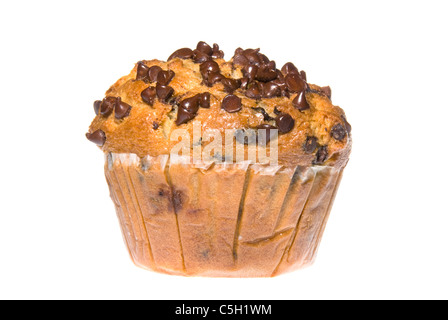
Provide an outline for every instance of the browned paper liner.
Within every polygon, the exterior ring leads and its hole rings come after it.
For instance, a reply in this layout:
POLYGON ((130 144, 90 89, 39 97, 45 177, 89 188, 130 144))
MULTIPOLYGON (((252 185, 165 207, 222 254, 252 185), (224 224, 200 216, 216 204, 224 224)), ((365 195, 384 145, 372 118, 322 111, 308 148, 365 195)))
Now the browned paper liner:
POLYGON ((137 266, 164 273, 191 276, 236 277, 269 277, 310 265, 314 260, 343 171, 330 167, 321 166, 288 168, 263 166, 243 162, 235 164, 217 163, 190 164, 164 156, 140 158, 133 154, 111 154, 106 155, 105 174, 116 209, 124 239, 132 259, 137 266))

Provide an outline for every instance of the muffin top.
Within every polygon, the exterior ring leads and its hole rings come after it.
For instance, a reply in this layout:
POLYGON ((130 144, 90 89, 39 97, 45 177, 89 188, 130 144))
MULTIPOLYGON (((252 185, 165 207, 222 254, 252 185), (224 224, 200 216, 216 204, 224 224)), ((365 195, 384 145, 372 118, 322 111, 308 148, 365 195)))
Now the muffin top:
MULTIPOLYGON (((292 63, 288 62, 278 70, 275 61, 270 60, 257 49, 237 49, 229 61, 224 60, 224 54, 217 44, 210 46, 201 40, 194 50, 187 48, 178 49, 165 60, 144 60, 137 62, 130 74, 121 78, 107 90, 104 99, 94 102, 95 117, 85 137, 99 146, 104 152, 133 153, 141 157, 169 154, 171 149, 178 141, 170 138, 174 129, 184 129, 191 134, 195 123, 200 123, 201 130, 214 129, 222 133, 227 129, 233 129, 235 144, 250 144, 247 134, 240 139, 238 133, 253 132, 265 128, 268 136, 267 150, 269 147, 269 131, 277 128, 278 162, 282 166, 314 165, 345 166, 351 149, 351 128, 342 109, 332 104, 330 86, 322 87, 308 83, 305 72, 300 70, 292 63)), ((191 147, 197 142, 191 140, 191 147)))

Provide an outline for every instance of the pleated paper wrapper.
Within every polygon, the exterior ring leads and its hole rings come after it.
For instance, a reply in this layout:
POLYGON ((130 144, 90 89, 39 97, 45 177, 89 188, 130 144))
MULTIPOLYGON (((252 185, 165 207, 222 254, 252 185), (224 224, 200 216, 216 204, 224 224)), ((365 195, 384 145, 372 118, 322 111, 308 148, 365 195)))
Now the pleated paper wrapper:
POLYGON ((326 166, 318 166, 287 168, 258 165, 247 162, 235 163, 212 163, 198 165, 170 159, 168 155, 140 158, 133 154, 106 154, 105 173, 126 246, 132 260, 137 266, 157 272, 187 276, 226 277, 271 277, 313 264, 342 175, 343 169, 326 166))

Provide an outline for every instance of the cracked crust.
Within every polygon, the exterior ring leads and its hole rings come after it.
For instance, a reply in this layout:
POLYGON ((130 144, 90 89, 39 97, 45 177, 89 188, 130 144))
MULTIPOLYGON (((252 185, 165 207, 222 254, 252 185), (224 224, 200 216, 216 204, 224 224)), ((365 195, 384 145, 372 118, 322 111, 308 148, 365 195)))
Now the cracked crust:
MULTIPOLYGON (((279 135, 278 140, 279 164, 285 166, 310 165, 316 162, 318 155, 318 147, 310 153, 304 151, 304 145, 308 137, 315 137, 318 146, 325 146, 326 156, 321 164, 329 166, 345 167, 351 148, 351 138, 349 126, 342 108, 333 105, 326 89, 309 83, 305 95, 310 108, 301 112, 292 104, 295 95, 256 99, 248 98, 241 87, 232 93, 242 100, 242 108, 240 112, 230 113, 221 108, 221 103, 227 94, 223 84, 219 82, 210 87, 204 84, 199 64, 190 59, 174 58, 168 62, 157 60, 141 61, 146 67, 158 66, 165 70, 171 70, 175 74, 169 85, 175 91, 168 104, 155 99, 152 107, 142 100, 141 92, 151 84, 142 80, 136 80, 138 65, 137 63, 130 74, 119 79, 106 93, 107 97, 120 97, 122 102, 133 107, 125 119, 116 119, 113 114, 106 116, 98 114, 89 127, 90 134, 98 130, 104 132, 106 138, 102 148, 103 152, 126 153, 134 153, 141 157, 168 154, 177 141, 170 141, 170 133, 177 128, 187 129, 192 135, 193 121, 189 121, 178 126, 175 122, 177 116, 179 101, 203 92, 210 92, 210 108, 200 108, 194 119, 201 122, 203 131, 207 129, 216 129, 223 133, 225 129, 242 129, 255 128, 260 125, 273 124, 276 112, 288 113, 294 120, 294 125, 291 131, 279 135), (332 136, 332 128, 341 124, 348 133, 339 141, 332 136)), ((222 75, 232 79, 241 79, 243 75, 242 68, 233 62, 218 58, 213 60, 218 64, 222 75)))

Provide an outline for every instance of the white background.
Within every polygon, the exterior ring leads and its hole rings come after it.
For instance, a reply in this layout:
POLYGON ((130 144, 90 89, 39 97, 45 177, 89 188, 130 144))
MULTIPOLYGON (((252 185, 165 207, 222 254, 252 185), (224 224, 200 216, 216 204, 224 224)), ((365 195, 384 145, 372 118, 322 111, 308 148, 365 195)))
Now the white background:
POLYGON ((92 1, 1 1, 0 8, 1 57, 0 178, 0 298, 5 299, 447 299, 448 276, 447 143, 448 89, 447 1, 129 1, 92 1), (307 72, 309 82, 333 88, 333 103, 343 107, 353 128, 353 152, 327 225, 315 264, 303 270, 270 279, 228 279, 186 278, 157 274, 134 267, 125 248, 103 173, 103 155, 84 135, 93 117, 93 100, 102 99, 109 86, 132 69, 134 63, 142 59, 165 59, 177 48, 195 46, 199 40, 219 44, 229 60, 237 47, 258 48, 280 66, 289 60, 307 72))

